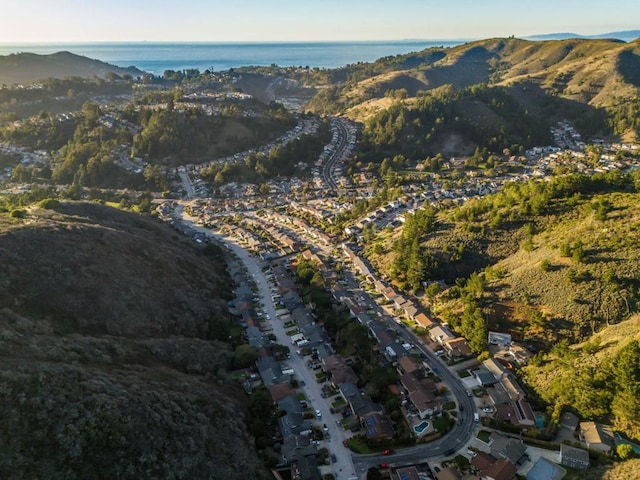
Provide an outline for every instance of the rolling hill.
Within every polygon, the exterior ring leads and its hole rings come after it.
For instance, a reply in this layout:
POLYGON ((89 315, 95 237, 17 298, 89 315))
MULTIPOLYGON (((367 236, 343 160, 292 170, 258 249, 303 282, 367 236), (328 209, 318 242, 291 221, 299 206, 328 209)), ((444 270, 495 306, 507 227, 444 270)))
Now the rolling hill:
POLYGON ((223 265, 198 250, 167 227, 134 214, 95 204, 69 202, 47 209, 34 205, 12 214, 0 212, 0 263, 4 269, 0 285, 0 478, 265 478, 248 433, 244 418, 244 393, 226 376, 233 348, 219 339, 226 339, 228 283, 223 265))
POLYGON ((10 84, 29 83, 47 78, 57 78, 74 77, 91 78, 95 76, 103 78, 109 73, 114 73, 120 76, 129 75, 136 77, 141 76, 144 72, 134 67, 123 68, 103 62, 68 52, 58 52, 50 55, 42 55, 30 53, 22 53, 0 56, 0 84, 10 84))
MULTIPOLYGON (((583 117, 587 110, 596 111, 605 109, 610 112, 637 101, 640 91, 640 39, 627 43, 619 40, 574 38, 562 40, 534 41, 511 38, 493 38, 448 48, 433 48, 420 52, 381 59, 372 64, 355 65, 343 76, 345 80, 320 90, 307 106, 312 110, 342 112, 357 120, 366 120, 387 108, 389 102, 380 100, 395 95, 396 101, 411 106, 414 98, 430 94, 447 85, 459 90, 480 84, 508 89, 513 98, 531 109, 531 113, 547 118, 550 113, 571 119, 583 117)), ((601 131, 607 128, 606 122, 602 122, 601 131)))

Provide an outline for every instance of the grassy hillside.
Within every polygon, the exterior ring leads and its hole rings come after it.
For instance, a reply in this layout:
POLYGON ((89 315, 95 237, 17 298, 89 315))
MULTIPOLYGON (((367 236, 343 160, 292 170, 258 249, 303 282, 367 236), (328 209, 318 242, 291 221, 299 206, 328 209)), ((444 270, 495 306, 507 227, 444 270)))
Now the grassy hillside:
POLYGON ((100 205, 65 202, 51 210, 33 206, 0 214, 0 263, 4 268, 0 286, 0 439, 0 476, 4 478, 247 478, 263 478, 263 472, 245 428, 243 394, 225 375, 233 356, 232 347, 221 341, 227 338, 226 298, 230 287, 222 265, 196 249, 171 230, 148 219, 100 205))
MULTIPOLYGON (((417 92, 430 90, 446 84, 463 87, 479 83, 510 84, 525 80, 535 82, 563 97, 601 106, 623 98, 631 98, 637 94, 638 83, 636 66, 640 58, 640 41, 627 43, 616 40, 600 40, 574 39, 539 42, 516 39, 495 38, 473 42, 446 49, 430 49, 419 53, 426 56, 429 52, 432 61, 416 62, 406 65, 401 62, 389 63, 386 69, 361 67, 363 78, 345 83, 342 92, 342 103, 352 106, 370 98, 383 97, 388 89, 406 89, 409 96, 415 96, 417 92), (434 50, 442 54, 434 59, 434 50)), ((357 79, 359 75, 352 73, 350 78, 357 79)))
POLYGON ((487 330, 508 332, 538 352, 522 370, 525 382, 540 399, 539 408, 548 405, 555 421, 563 407, 571 408, 583 418, 605 421, 632 438, 640 439, 640 408, 636 399, 640 386, 640 258, 637 253, 640 242, 640 177, 611 173, 603 175, 559 177, 550 182, 508 185, 498 194, 467 202, 463 207, 419 210, 416 215, 408 216, 402 228, 374 241, 365 250, 375 267, 404 287, 420 288, 423 282, 445 279, 451 287, 442 291, 437 283, 429 286, 421 297, 435 315, 468 339, 472 349, 478 353, 486 349, 487 330))
POLYGON ((639 379, 640 371, 638 351, 638 343, 640 339, 640 316, 635 315, 621 323, 607 327, 590 337, 588 341, 569 347, 562 342, 558 344, 547 354, 540 354, 521 370, 524 381, 546 404, 551 405, 552 419, 557 422, 560 411, 567 407, 578 413, 582 418, 599 420, 614 425, 617 430, 636 440, 640 440, 640 410, 637 405, 637 389, 640 384, 639 379))
MULTIPOLYGON (((637 311, 640 292, 640 263, 636 248, 640 241, 640 196, 630 192, 632 178, 610 175, 594 177, 567 177, 545 184, 511 185, 499 194, 466 203, 463 207, 441 210, 427 227, 419 225, 420 219, 410 218, 400 230, 374 243, 367 251, 373 264, 404 287, 418 286, 425 281, 444 279, 449 284, 468 278, 472 273, 485 270, 481 304, 492 328, 512 331, 519 336, 551 344, 561 338, 581 339, 607 324, 616 323, 637 311)), ((441 310, 448 308, 445 300, 441 310)))
MULTIPOLYGON (((515 101, 527 108, 528 112, 550 123, 562 118, 569 118, 589 135, 610 133, 612 125, 605 122, 604 109, 613 120, 618 114, 632 119, 638 110, 637 99, 640 93, 640 40, 628 43, 616 40, 567 39, 539 42, 510 38, 496 38, 469 43, 446 49, 431 49, 421 52, 356 66, 342 82, 333 83, 331 87, 322 89, 308 105, 311 110, 336 112, 341 111, 360 121, 369 120, 372 114, 389 107, 389 101, 378 101, 390 97, 401 103, 412 105, 411 99, 435 93, 445 85, 457 90, 479 84, 506 87, 515 101), (403 62, 410 57, 413 61, 403 62)), ((614 120, 613 133, 620 135, 629 134, 632 139, 638 135, 638 122, 625 122, 621 126, 614 120)), ((462 118, 475 113, 471 105, 456 107, 454 114, 462 118)))
POLYGON ((41 55, 30 53, 22 53, 0 56, 0 84, 28 83, 47 78, 57 78, 74 77, 92 78, 95 76, 103 78, 110 72, 121 76, 125 75, 140 76, 144 73, 134 67, 122 68, 96 60, 66 52, 59 52, 49 55, 41 55))

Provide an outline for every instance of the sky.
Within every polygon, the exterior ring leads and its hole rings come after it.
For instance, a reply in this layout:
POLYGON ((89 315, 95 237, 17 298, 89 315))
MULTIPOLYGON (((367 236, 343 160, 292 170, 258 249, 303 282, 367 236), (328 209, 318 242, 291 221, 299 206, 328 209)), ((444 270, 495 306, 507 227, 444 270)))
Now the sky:
POLYGON ((414 39, 474 39, 565 32, 587 35, 640 28, 640 0, 610 0, 606 2, 589 0, 443 0, 439 1, 427 0, 0 0, 0 43, 144 41, 168 42, 311 41, 395 40, 414 39))

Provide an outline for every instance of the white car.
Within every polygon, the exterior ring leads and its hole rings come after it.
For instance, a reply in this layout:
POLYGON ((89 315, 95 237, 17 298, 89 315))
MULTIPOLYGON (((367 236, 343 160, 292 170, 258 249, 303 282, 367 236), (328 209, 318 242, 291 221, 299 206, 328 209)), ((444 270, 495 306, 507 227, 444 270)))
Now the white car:
POLYGON ((322 417, 322 415, 320 411, 321 410, 316 410, 315 413, 316 413, 316 417, 319 419, 323 418, 322 417))

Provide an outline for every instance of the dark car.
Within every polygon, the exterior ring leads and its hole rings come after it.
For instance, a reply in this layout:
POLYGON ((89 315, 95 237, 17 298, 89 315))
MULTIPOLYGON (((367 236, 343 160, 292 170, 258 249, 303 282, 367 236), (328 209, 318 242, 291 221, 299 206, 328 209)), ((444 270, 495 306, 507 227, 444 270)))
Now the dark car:
POLYGON ((455 449, 448 449, 445 453, 444 455, 447 456, 453 455, 455 453, 455 449))
POLYGON ((336 463, 337 462, 337 458, 335 454, 332 453, 331 455, 331 459, 333 463, 336 463))
POLYGON ((385 455, 391 455, 395 453, 395 451, 391 449, 387 449, 383 450, 382 454, 385 455))
POLYGON ((379 466, 382 469, 388 469, 389 467, 389 463, 380 463, 379 466))

